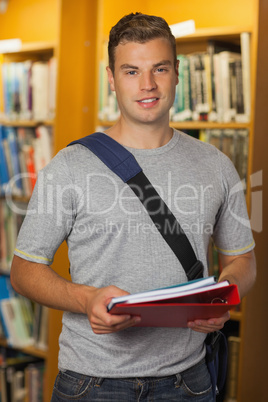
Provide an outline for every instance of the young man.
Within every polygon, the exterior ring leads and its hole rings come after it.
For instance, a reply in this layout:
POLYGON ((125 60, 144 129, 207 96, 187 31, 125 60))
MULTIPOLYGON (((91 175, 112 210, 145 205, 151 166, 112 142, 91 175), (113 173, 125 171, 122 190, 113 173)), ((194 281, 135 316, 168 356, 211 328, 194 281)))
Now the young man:
MULTIPOLYGON (((216 319, 190 321, 187 328, 150 328, 134 327, 140 317, 113 315, 107 312, 107 306, 112 297, 187 282, 185 271, 154 226, 150 218, 133 192, 93 154, 82 145, 74 145, 61 151, 41 173, 29 206, 29 213, 20 232, 11 272, 11 280, 15 289, 29 298, 53 308, 64 310, 63 326, 60 338, 59 371, 55 384, 52 401, 66 401, 72 399, 87 401, 186 401, 193 398, 197 401, 212 401, 211 380, 206 366, 204 342, 207 333, 220 329, 229 318, 229 313, 216 319), (68 244, 72 283, 56 275, 50 267, 57 248, 65 239, 68 244), (51 199, 47 207, 42 204, 49 191, 51 199)), ((112 90, 116 92, 121 114, 117 123, 105 132, 132 152, 149 179, 164 199, 184 229, 198 257, 204 264, 204 276, 208 276, 207 263, 207 252, 209 240, 212 235, 219 252, 224 269, 220 279, 237 285, 242 298, 255 282, 254 242, 249 227, 240 222, 248 219, 243 192, 239 191, 232 195, 231 190, 240 180, 228 158, 215 149, 169 127, 169 110, 174 102, 175 88, 178 83, 178 68, 175 41, 166 22, 161 18, 136 13, 125 16, 112 29, 110 34, 108 78, 112 90), (242 219, 235 219, 234 213, 242 219)))

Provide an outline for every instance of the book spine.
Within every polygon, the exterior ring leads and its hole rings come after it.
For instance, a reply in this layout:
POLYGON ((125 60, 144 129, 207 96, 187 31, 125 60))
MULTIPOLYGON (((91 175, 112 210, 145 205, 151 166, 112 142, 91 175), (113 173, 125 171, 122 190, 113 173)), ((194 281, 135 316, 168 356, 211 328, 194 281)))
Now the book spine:
POLYGON ((238 376, 239 357, 240 351, 240 343, 241 341, 239 337, 231 336, 228 339, 228 365, 227 372, 226 389, 225 402, 237 401, 237 396, 238 376))
POLYGON ((250 88, 251 82, 251 66, 250 59, 251 61, 250 50, 250 35, 248 32, 244 32, 242 33, 241 34, 241 48, 242 66, 243 88, 244 100, 245 114, 247 118, 247 122, 248 121, 250 120, 251 108, 251 86, 250 88))

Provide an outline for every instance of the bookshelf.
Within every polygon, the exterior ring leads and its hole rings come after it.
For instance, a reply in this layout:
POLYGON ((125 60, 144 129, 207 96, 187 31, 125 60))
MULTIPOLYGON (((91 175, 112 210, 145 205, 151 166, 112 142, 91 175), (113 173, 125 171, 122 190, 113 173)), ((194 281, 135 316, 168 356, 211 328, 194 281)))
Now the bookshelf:
MULTIPOLYGON (((17 349, 19 351, 32 356, 38 357, 42 359, 46 360, 47 356, 47 351, 42 350, 42 349, 31 346, 27 346, 29 347, 15 348, 13 349, 17 349)), ((2 338, 0 338, 0 346, 7 348, 9 346, 6 340, 2 338)))
MULTIPOLYGON (((56 114, 54 120, 18 120, 10 122, 1 115, 0 124, 9 127, 27 127, 34 128, 41 123, 53 129, 53 155, 74 139, 89 134, 94 131, 95 103, 91 95, 96 92, 95 85, 96 65, 91 61, 95 59, 96 48, 97 16, 97 2, 92 3, 87 0, 81 0, 77 3, 69 1, 53 0, 41 0, 33 7, 25 7, 24 0, 18 0, 16 5, 10 4, 5 15, 0 15, 0 39, 18 37, 22 39, 23 43, 20 51, 2 55, 5 61, 9 60, 16 61, 27 60, 30 55, 33 60, 47 60, 52 54, 56 56, 57 63, 56 114), (20 13, 23 17, 22 21, 17 21, 20 13), (76 27, 70 30, 70 25, 76 27)), ((62 312, 50 309, 48 320, 48 350, 44 351, 31 347, 19 349, 24 352, 44 359, 46 370, 46 384, 43 397, 43 401, 49 401, 57 373, 58 337, 60 333, 62 312)), ((56 255, 53 268, 58 273, 69 280, 67 248, 65 243, 59 249, 56 255)), ((17 202, 28 201, 28 198, 13 197, 17 202)), ((0 339, 0 347, 6 347, 7 343, 4 339, 0 339)))
MULTIPOLYGON (((27 102, 27 110, 28 118, 22 117, 19 113, 15 115, 12 108, 7 109, 7 103, 15 98, 15 88, 14 82, 18 79, 16 74, 4 77, 2 66, 18 65, 22 66, 31 65, 27 71, 28 78, 26 78, 25 68, 23 72, 23 78, 16 89, 16 95, 21 101, 24 96, 23 91, 30 93, 28 100, 35 92, 30 90, 31 86, 29 75, 34 62, 42 62, 42 65, 48 67, 49 60, 56 57, 57 46, 55 41, 35 42, 23 43, 20 49, 14 52, 6 53, 0 55, 1 65, 1 69, 0 77, 1 81, 0 108, 1 144, 4 151, 5 159, 7 163, 12 152, 10 142, 11 135, 16 144, 16 153, 11 158, 12 169, 8 171, 10 179, 15 174, 14 161, 13 157, 19 161, 19 169, 20 173, 28 175, 30 170, 22 171, 23 165, 26 170, 26 148, 31 146, 33 151, 37 153, 37 148, 34 148, 33 142, 29 143, 28 141, 19 144, 19 130, 27 135, 31 133, 31 140, 36 142, 37 134, 37 127, 44 126, 51 141, 51 149, 53 143, 54 113, 53 109, 53 116, 49 116, 49 112, 45 118, 38 118, 34 115, 31 102, 27 102), (23 164, 19 158, 19 154, 22 156, 23 164), (8 152, 5 147, 8 143, 8 152)), ((2 182, 1 186, 0 207, 2 209, 0 227, 1 227, 0 268, 0 276, 4 276, 8 277, 11 262, 10 249, 14 244, 16 235, 22 222, 22 215, 12 211, 12 208, 8 209, 8 205, 22 205, 26 206, 29 200, 31 190, 29 185, 29 194, 25 193, 26 189, 23 184, 21 190, 21 194, 8 194, 4 188, 2 182), (12 217, 6 217, 7 211, 11 211, 12 217)), ((20 354, 40 359, 46 364, 48 353, 47 346, 39 347, 34 332, 35 323, 31 328, 31 332, 26 333, 36 340, 31 342, 31 346, 22 346, 13 341, 8 342, 5 338, 0 337, 0 346, 2 350, 10 351, 12 349, 20 354)), ((36 103, 41 92, 40 89, 35 91, 36 103)), ((24 318, 23 308, 21 304, 19 305, 21 314, 24 318)), ((53 99, 55 95, 55 88, 51 89, 53 99)), ((44 378, 40 370, 40 378, 44 378)), ((2 177, 3 180, 3 172, 0 172, 2 177)), ((57 79, 54 75, 53 80, 57 79)), ((34 321, 34 312, 32 318, 34 321)), ((52 149, 48 151, 52 153, 52 149)), ((26 94, 24 100, 26 100, 26 94)))

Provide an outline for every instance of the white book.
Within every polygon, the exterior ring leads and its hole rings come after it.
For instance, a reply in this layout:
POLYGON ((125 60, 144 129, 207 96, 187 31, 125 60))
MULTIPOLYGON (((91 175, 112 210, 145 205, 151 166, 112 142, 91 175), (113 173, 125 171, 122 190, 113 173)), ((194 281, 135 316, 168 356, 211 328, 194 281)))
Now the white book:
POLYGON ((242 66, 243 86, 244 100, 245 114, 247 117, 249 122, 250 117, 251 107, 251 65, 250 42, 250 33, 246 32, 242 32, 240 37, 241 43, 241 48, 242 66))
POLYGON ((48 80, 48 64, 43 62, 34 62, 32 68, 32 84, 33 106, 33 118, 38 121, 42 121, 48 119, 48 87, 49 89, 48 80))

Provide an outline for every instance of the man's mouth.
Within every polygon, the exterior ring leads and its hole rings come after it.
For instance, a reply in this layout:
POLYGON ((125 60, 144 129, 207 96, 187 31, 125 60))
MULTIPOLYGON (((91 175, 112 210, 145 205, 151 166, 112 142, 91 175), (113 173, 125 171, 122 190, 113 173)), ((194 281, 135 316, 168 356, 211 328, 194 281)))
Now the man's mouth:
POLYGON ((148 99, 144 99, 137 102, 144 103, 151 103, 156 101, 160 98, 150 98, 148 99))
POLYGON ((160 98, 154 97, 152 98, 142 99, 138 101, 138 105, 139 104, 141 108, 146 109, 150 109, 155 107, 158 103, 160 98))

